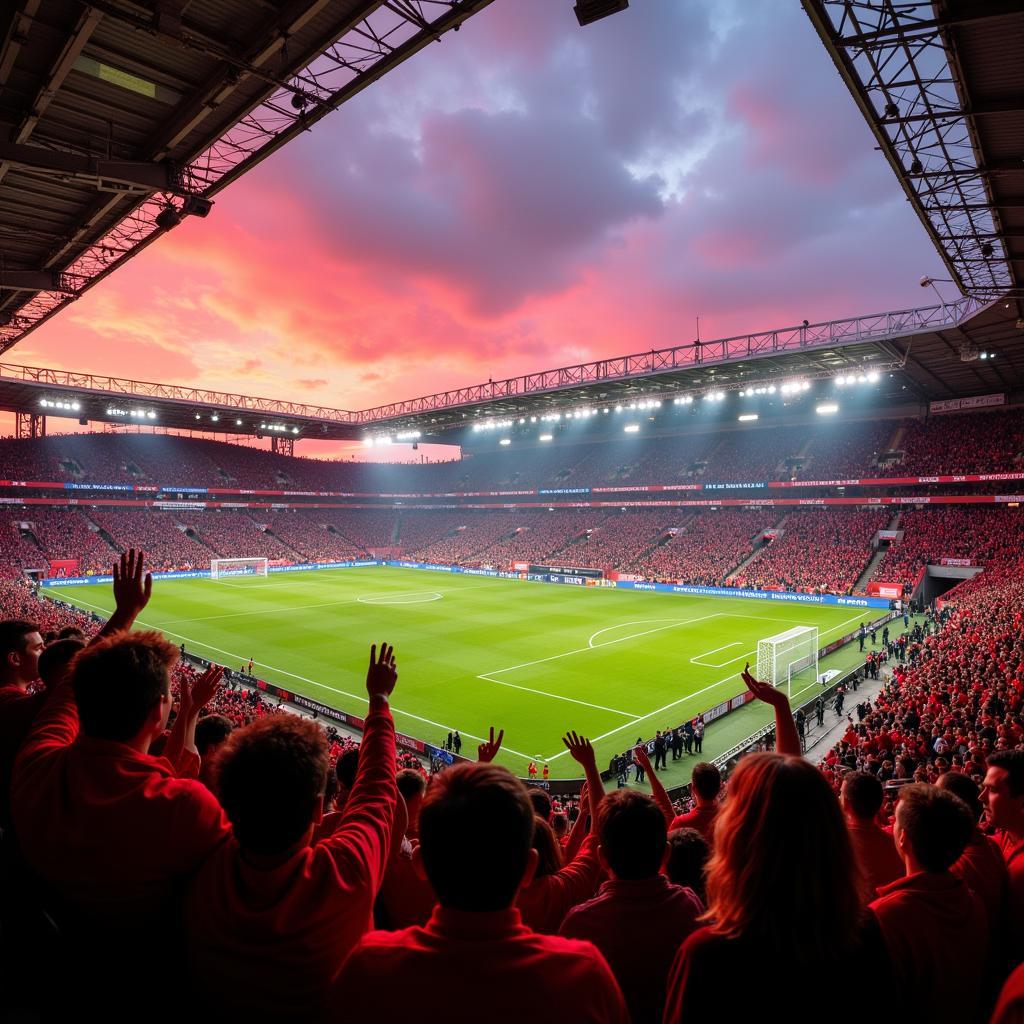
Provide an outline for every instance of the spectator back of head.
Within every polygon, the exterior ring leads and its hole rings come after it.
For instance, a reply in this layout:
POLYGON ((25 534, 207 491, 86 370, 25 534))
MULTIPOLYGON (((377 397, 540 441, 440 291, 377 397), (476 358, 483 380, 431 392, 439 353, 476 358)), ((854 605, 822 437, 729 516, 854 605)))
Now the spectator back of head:
POLYGON ((196 725, 195 734, 195 744, 198 752, 202 758, 206 758, 226 741, 233 731, 233 724, 227 717, 217 714, 202 717, 196 725))
POLYGON ((422 797, 426 788, 426 780, 420 772, 412 767, 398 771, 396 779, 397 787, 404 800, 408 803, 422 797))
POLYGON ((357 773, 359 761, 359 748, 353 748, 342 752, 337 759, 335 769, 336 779, 340 786, 347 790, 351 789, 357 773))
POLYGON ((666 857, 667 828, 664 815, 652 798, 636 791, 621 789, 606 796, 600 804, 597 827, 601 853, 616 878, 627 880, 645 879, 657 875, 666 857))
POLYGON ((882 805, 884 798, 884 792, 880 779, 866 772, 850 772, 843 779, 841 793, 844 809, 860 821, 870 821, 874 820, 882 805))
POLYGON ((179 658, 179 649, 157 632, 115 633, 76 654, 71 667, 71 677, 83 733, 94 738, 126 742, 137 736, 157 712, 158 705, 164 705, 157 731, 161 731, 170 709, 170 671, 179 658))
POLYGON ((85 648, 85 643, 82 639, 70 638, 58 639, 45 648, 39 659, 38 670, 40 678, 46 684, 49 689, 58 684, 68 670, 72 660, 78 652, 85 648))
POLYGON ((970 840, 974 825, 968 806, 953 793, 932 785, 916 783, 902 788, 897 806, 894 833, 898 848, 903 849, 904 842, 908 842, 915 857, 927 872, 944 872, 958 860, 970 840))
POLYGON ((674 829, 667 837, 669 852, 665 867, 669 880, 675 884, 693 889, 703 900, 705 896, 704 872, 710 853, 710 847, 703 835, 696 828, 674 829))
POLYGON ((937 784, 940 789, 951 793, 960 798, 968 808, 975 823, 980 819, 983 808, 980 798, 980 787, 974 780, 960 772, 947 771, 940 777, 937 784))
POLYGON ((525 786, 505 768, 487 762, 457 765, 435 777, 425 796, 420 819, 420 854, 427 875, 442 906, 460 910, 485 913, 510 907, 530 862, 535 816, 525 786))
POLYGON ((715 765, 707 762, 699 762, 693 769, 691 784, 695 794, 705 801, 713 801, 721 791, 722 783, 720 771, 715 765))
POLYGON ((547 792, 541 789, 531 786, 528 790, 529 798, 534 809, 535 814, 546 822, 550 821, 552 810, 551 800, 547 792))
POLYGON ((293 715, 279 715, 262 718, 234 732, 221 749, 217 761, 217 790, 237 840, 243 849, 262 855, 273 855, 285 852, 300 842, 320 813, 329 765, 329 751, 324 733, 314 722, 293 715))

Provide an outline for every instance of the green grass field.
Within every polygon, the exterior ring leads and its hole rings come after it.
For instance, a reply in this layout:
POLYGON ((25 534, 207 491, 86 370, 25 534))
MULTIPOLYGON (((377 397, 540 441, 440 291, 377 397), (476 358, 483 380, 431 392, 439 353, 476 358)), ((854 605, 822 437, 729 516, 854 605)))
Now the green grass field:
MULTIPOLYGON (((460 729, 468 753, 491 725, 505 729, 504 763, 522 774, 530 758, 550 764, 553 779, 578 775, 559 738, 569 728, 593 738, 600 765, 641 736, 672 726, 744 690, 738 674, 747 660, 754 662, 757 641, 798 625, 818 625, 821 646, 849 631, 868 614, 863 610, 550 585, 395 568, 367 567, 218 580, 158 580, 139 625, 158 629, 193 652, 236 669, 253 656, 258 676, 343 711, 365 714, 363 682, 370 642, 393 642, 401 676, 392 701, 398 728, 402 732, 439 745, 450 729, 460 729)), ((106 615, 113 606, 108 584, 56 589, 53 596, 106 615)), ((704 756, 727 747, 725 724, 744 711, 708 727, 704 756)), ((808 673, 794 684, 793 700, 806 699, 817 683, 808 673)))

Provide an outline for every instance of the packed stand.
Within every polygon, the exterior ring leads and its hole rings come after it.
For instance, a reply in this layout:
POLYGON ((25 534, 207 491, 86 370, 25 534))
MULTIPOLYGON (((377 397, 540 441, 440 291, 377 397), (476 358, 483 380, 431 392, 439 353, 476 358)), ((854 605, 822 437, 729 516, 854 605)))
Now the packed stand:
POLYGON ((908 421, 900 446, 906 453, 898 468, 898 476, 992 473, 1018 470, 1024 445, 1024 411, 1007 411, 933 416, 926 420, 908 421))
POLYGON ((771 541, 756 558, 730 580, 731 585, 756 589, 781 589, 807 592, 849 594, 873 556, 872 541, 879 530, 886 528, 890 517, 886 511, 817 508, 791 514, 781 523, 782 535, 771 541))
POLYGON ((590 511, 558 510, 547 511, 537 510, 517 514, 513 534, 482 550, 477 557, 482 561, 506 567, 516 562, 541 563, 546 559, 555 556, 594 524, 596 514, 590 511))
POLYGON ((635 561, 656 545, 667 527, 680 518, 678 514, 670 510, 628 511, 610 514, 605 518, 595 520, 595 525, 559 554, 560 560, 567 564, 613 570, 635 561))
POLYGON ((721 585, 728 574, 753 552, 755 542, 763 532, 777 521, 779 514, 770 510, 747 511, 730 509, 713 512, 702 512, 693 518, 675 535, 640 560, 625 567, 653 579, 677 581, 689 584, 709 586, 721 585))
POLYGON ((1024 515, 1020 510, 1002 507, 982 508, 949 505, 913 510, 901 514, 899 527, 903 532, 903 539, 893 542, 871 577, 880 581, 912 586, 927 565, 940 565, 943 558, 968 560, 976 564, 997 567, 1008 562, 1015 563, 1024 543, 1024 515))
POLYGON ((260 520, 266 523, 272 533, 293 550, 301 555, 304 560, 312 563, 338 561, 359 557, 361 552, 358 546, 343 536, 335 529, 331 529, 328 524, 329 514, 318 510, 279 510, 268 513, 258 513, 260 520))
POLYGON ((120 551, 135 548, 146 550, 153 568, 159 570, 189 569, 207 567, 214 552, 188 535, 171 513, 154 509, 108 508, 89 509, 90 518, 108 535, 120 551))

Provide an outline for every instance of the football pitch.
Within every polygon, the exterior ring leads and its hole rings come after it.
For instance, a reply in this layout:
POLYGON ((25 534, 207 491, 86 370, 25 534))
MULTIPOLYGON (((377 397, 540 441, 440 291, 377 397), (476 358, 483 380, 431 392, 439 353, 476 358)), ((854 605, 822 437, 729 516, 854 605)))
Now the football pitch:
MULTIPOLYGON (((394 643, 400 678, 392 702, 398 731, 440 746, 450 729, 459 729, 469 756, 491 725, 506 730, 501 760, 522 775, 530 758, 550 765, 553 779, 579 775, 559 738, 569 728, 593 739, 601 766, 640 737, 679 724, 744 690, 739 674, 747 660, 755 664, 757 641, 799 625, 817 625, 822 648, 869 617, 869 610, 566 586, 398 568, 363 567, 220 579, 156 580, 153 596, 137 627, 158 629, 192 652, 237 670, 252 657, 256 676, 342 711, 365 715, 364 677, 370 642, 394 643)), ((113 608, 109 584, 59 588, 52 596, 105 615, 113 608)), ((793 682, 793 702, 808 700, 818 684, 809 670, 793 682)), ((704 756, 717 752, 716 723, 708 726, 704 756)))

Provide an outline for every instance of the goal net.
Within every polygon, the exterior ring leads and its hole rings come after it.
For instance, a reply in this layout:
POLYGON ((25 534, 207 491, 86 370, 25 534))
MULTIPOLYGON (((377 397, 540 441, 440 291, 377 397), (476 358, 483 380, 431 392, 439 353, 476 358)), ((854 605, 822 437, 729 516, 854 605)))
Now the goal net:
POLYGON ((268 576, 268 560, 265 556, 258 558, 223 558, 211 560, 211 579, 219 579, 225 577, 252 576, 268 576))
POLYGON ((759 641, 757 651, 757 678, 763 681, 769 681, 776 686, 788 683, 791 696, 793 678, 808 668, 812 668, 816 679, 819 647, 818 640, 818 628, 813 626, 800 626, 759 641))

